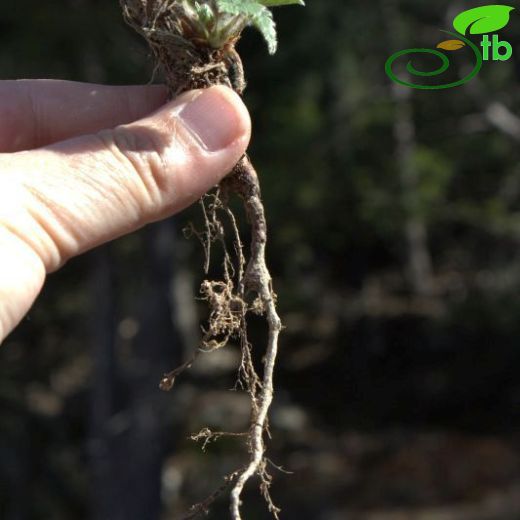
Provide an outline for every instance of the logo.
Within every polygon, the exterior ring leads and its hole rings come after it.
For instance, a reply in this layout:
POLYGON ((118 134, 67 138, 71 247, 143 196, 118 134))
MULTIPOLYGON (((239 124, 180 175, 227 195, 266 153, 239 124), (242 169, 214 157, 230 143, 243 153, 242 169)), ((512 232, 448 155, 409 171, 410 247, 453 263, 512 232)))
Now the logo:
POLYGON ((507 61, 513 56, 513 49, 510 43, 500 40, 498 34, 489 35, 509 25, 510 13, 516 8, 505 5, 489 5, 465 11, 456 16, 453 23, 456 33, 448 31, 441 31, 453 37, 438 44, 435 49, 419 48, 408 49, 397 52, 388 58, 385 65, 386 74, 396 83, 415 89, 428 90, 438 90, 458 87, 472 80, 480 71, 484 61, 507 61), (432 55, 441 60, 441 66, 431 72, 419 70, 409 60, 406 66, 407 74, 418 77, 429 78, 439 76, 448 70, 450 66, 450 60, 444 51, 453 52, 462 49, 470 49, 475 62, 475 65, 469 74, 463 78, 449 83, 428 85, 412 83, 408 78, 403 79, 398 77, 393 71, 394 63, 401 57, 412 54, 425 54, 432 55), (469 39, 469 35, 483 35, 479 47, 469 39))

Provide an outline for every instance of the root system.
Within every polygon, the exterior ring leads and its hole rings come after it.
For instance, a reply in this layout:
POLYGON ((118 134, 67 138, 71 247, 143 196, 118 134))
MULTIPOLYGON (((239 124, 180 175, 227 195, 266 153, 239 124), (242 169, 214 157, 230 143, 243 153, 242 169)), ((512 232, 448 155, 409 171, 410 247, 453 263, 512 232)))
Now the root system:
MULTIPOLYGON (((246 438, 249 457, 245 465, 226 477, 223 486, 205 500, 194 506, 184 518, 193 518, 207 512, 212 502, 231 485, 230 511, 232 520, 241 520, 241 495, 248 480, 256 474, 260 479, 260 489, 272 514, 278 519, 279 510, 273 503, 269 491, 272 479, 267 469, 265 438, 268 434, 268 414, 273 397, 273 375, 282 325, 276 309, 276 299, 265 257, 267 226, 257 173, 249 157, 245 155, 215 190, 200 201, 205 224, 201 232, 190 226, 188 233, 199 237, 205 252, 205 273, 209 274, 212 247, 220 246, 224 253, 221 280, 203 280, 200 293, 209 305, 209 319, 205 327, 201 344, 194 358, 164 377, 160 385, 163 390, 171 389, 177 376, 194 362, 197 355, 225 347, 230 339, 236 339, 241 345, 242 359, 239 369, 239 385, 250 395, 251 405, 250 431, 243 433, 212 432, 206 428, 192 438, 207 442, 226 435, 238 436, 246 438), (247 332, 247 318, 250 313, 264 316, 268 326, 267 342, 263 358, 263 370, 260 376, 253 363, 252 348, 247 332), (238 196, 242 201, 246 217, 251 227, 251 242, 247 254, 240 237, 236 217, 227 204, 232 196, 238 196)), ((220 48, 213 48, 191 31, 185 17, 183 2, 175 0, 120 0, 126 21, 147 40, 165 74, 165 78, 172 98, 185 91, 221 84, 231 87, 240 95, 244 91, 245 83, 241 60, 235 49, 236 38, 220 48)))

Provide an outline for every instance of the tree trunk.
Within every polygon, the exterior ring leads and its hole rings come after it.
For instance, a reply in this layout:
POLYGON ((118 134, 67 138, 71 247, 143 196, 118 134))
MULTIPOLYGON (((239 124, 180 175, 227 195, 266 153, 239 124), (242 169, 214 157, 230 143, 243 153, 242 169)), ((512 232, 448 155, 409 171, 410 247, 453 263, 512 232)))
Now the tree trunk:
POLYGON ((115 355, 116 346, 122 341, 115 336, 115 304, 113 282, 113 267, 105 252, 98 252, 95 279, 94 300, 97 316, 94 323, 95 363, 91 410, 92 425, 90 446, 93 477, 93 519, 98 520, 159 520, 161 512, 161 477, 168 436, 168 396, 159 390, 158 384, 163 373, 180 362, 180 342, 174 326, 171 300, 172 270, 174 266, 174 226, 172 220, 150 226, 143 231, 145 245, 144 288, 139 298, 136 316, 137 333, 125 345, 125 357, 115 355))
MULTIPOLYGON (((406 271, 409 284, 414 293, 421 296, 431 296, 434 292, 433 270, 431 256, 428 244, 428 229, 424 219, 417 210, 419 204, 418 195, 419 182, 418 175, 414 163, 416 148, 416 134, 411 97, 414 90, 397 84, 392 84, 392 94, 396 107, 394 126, 395 151, 400 175, 401 191, 405 209, 404 236, 407 248, 407 266, 406 271)), ((403 38, 404 28, 399 16, 398 2, 394 0, 382 0, 382 12, 385 18, 388 31, 391 48, 400 48, 407 45, 403 38)))

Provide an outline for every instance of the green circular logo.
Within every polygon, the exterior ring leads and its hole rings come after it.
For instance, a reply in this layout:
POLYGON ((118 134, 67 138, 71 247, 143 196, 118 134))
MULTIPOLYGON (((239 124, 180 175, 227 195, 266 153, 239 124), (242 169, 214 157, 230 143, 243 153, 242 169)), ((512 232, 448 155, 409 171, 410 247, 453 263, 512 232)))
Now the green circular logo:
POLYGON ((394 82, 411 88, 425 90, 438 90, 452 88, 460 86, 470 81, 480 72, 483 62, 483 58, 479 48, 470 40, 459 34, 446 31, 441 31, 454 36, 455 36, 471 48, 474 54, 476 61, 475 66, 469 74, 460 80, 448 83, 437 85, 424 85, 418 84, 399 78, 393 71, 394 62, 401 57, 405 55, 418 54, 420 53, 433 55, 440 59, 443 64, 435 70, 428 72, 418 70, 413 66, 412 61, 408 61, 406 69, 411 76, 424 77, 434 77, 439 76, 449 69, 450 63, 449 58, 443 53, 435 49, 418 48, 402 50, 389 57, 385 65, 385 70, 387 74, 394 82))

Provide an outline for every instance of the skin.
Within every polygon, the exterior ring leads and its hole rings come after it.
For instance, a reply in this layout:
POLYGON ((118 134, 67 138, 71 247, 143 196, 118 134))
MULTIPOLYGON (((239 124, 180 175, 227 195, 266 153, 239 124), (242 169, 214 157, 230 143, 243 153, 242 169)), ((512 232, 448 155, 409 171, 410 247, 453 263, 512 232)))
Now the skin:
POLYGON ((244 153, 250 140, 251 124, 247 110, 238 96, 228 88, 220 86, 201 91, 188 92, 168 103, 166 89, 160 86, 115 87, 48 80, 0 81, 0 344, 27 313, 42 288, 47 274, 57 270, 71 258, 99 245, 179 212, 194 202, 228 173, 244 153))

